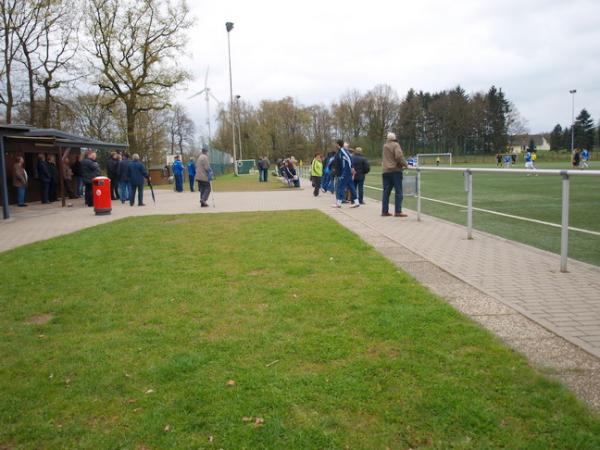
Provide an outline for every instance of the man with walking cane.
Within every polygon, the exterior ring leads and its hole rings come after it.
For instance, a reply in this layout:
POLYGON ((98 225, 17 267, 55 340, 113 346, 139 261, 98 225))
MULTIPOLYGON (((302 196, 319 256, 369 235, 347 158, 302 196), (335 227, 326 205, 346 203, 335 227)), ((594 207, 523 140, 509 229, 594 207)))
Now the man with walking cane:
POLYGON ((208 154, 208 149, 204 148, 203 147, 202 152, 197 161, 196 168, 197 172, 196 173, 199 192, 200 190, 200 201, 201 207, 207 207, 209 206, 207 202, 212 189, 211 180, 212 182, 212 172, 209 161, 208 154))

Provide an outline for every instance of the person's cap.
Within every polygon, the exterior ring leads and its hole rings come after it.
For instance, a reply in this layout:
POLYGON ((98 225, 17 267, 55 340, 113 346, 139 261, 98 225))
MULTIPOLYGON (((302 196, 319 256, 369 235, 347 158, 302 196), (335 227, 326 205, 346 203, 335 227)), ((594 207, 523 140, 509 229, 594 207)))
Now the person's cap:
POLYGON ((208 153, 208 149, 206 148, 202 148, 202 153, 208 153))
POLYGON ((388 141, 392 140, 396 140, 396 136, 395 133, 391 132, 390 131, 387 135, 387 139, 388 141))
POLYGON ((355 153, 362 154, 363 152, 362 148, 360 147, 356 147, 354 150, 355 153))

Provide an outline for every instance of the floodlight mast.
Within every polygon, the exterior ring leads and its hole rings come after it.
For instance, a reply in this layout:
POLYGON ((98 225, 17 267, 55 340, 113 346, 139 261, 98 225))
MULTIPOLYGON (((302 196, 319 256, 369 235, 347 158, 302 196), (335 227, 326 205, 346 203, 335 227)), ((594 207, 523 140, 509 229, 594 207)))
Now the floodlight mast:
POLYGON ((234 27, 234 23, 230 22, 226 22, 226 26, 228 42, 229 71, 230 91, 230 117, 232 128, 233 157, 234 163, 234 172, 236 176, 238 175, 236 147, 235 125, 235 121, 233 101, 232 73, 231 59, 230 38, 230 32, 234 27))
POLYGON ((577 91, 576 89, 573 89, 568 92, 572 95, 572 112, 571 133, 571 154, 573 154, 574 150, 574 129, 575 125, 574 110, 574 105, 575 95, 577 91))

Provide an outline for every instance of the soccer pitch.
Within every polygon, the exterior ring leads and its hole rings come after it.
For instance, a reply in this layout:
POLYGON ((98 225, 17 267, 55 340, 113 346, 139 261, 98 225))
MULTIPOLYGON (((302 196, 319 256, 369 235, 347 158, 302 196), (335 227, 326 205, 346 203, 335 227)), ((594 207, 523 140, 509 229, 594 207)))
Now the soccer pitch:
MULTIPOLYGON (((529 176, 522 174, 474 173, 473 178, 473 207, 557 224, 561 223, 562 185, 560 176, 529 176)), ((466 226, 466 209, 431 201, 427 198, 466 206, 467 200, 462 172, 447 172, 423 171, 421 179, 422 213, 437 217, 466 226)), ((560 253, 560 228, 500 216, 478 211, 473 211, 473 228, 556 253, 560 253)), ((570 226, 600 233, 600 177, 571 177, 570 196, 570 226)), ((576 231, 569 231, 569 257, 600 266, 600 236, 576 231)), ((374 166, 367 176, 365 184, 377 188, 381 188, 381 169, 374 166)), ((568 163, 537 163, 539 169, 569 169, 568 163)), ((404 206, 409 209, 416 210, 416 197, 405 197, 404 206)), ((381 191, 365 188, 365 195, 381 200, 381 191)), ((479 164, 475 165, 456 164, 455 167, 496 167, 492 165, 479 164)), ((513 168, 523 168, 522 164, 516 164, 513 168)))

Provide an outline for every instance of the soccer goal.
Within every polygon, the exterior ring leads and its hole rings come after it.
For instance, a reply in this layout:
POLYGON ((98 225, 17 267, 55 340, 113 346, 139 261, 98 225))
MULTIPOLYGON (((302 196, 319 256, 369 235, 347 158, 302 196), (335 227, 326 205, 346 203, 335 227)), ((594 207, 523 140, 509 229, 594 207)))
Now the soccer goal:
POLYGON ((452 166, 452 153, 431 153, 427 154, 416 154, 416 167, 420 167, 425 165, 432 166, 438 166, 442 164, 452 166))

